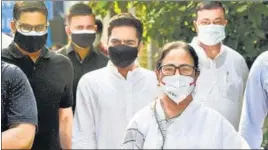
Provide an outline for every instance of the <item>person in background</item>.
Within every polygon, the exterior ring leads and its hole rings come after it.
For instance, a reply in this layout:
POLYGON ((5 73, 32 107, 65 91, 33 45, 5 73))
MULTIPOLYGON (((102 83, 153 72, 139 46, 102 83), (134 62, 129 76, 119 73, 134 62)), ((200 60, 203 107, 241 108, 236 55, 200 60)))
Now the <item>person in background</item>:
POLYGON ((94 46, 95 47, 102 53, 106 56, 108 56, 108 51, 107 47, 101 40, 102 35, 103 31, 103 24, 101 20, 97 19, 96 20, 97 30, 96 39, 93 44, 94 46))
POLYGON ((200 3, 197 7, 196 14, 196 19, 194 23, 197 33, 197 37, 194 37, 191 43, 191 45, 195 50, 199 58, 200 75, 197 81, 197 86, 195 89, 195 96, 197 100, 203 103, 219 112, 229 120, 234 127, 238 130, 239 123, 242 106, 243 96, 245 85, 249 71, 245 60, 242 55, 222 43, 225 38, 225 27, 228 22, 225 17, 225 9, 221 3, 216 1, 205 1, 200 3))
POLYGON ((2 61, 1 64, 1 120, 2 144, 2 149, 31 149, 34 140, 35 134, 36 129, 38 124, 37 111, 36 101, 31 87, 29 82, 26 76, 21 69, 14 65, 12 65, 2 61))
POLYGON ((124 138, 122 146, 123 149, 232 149, 249 148, 245 140, 238 134, 234 128, 226 118, 216 111, 199 103, 197 99, 193 97, 192 93, 195 87, 196 81, 199 75, 198 66, 198 57, 193 48, 186 43, 181 41, 168 43, 164 46, 156 65, 157 67, 156 73, 158 78, 161 91, 161 93, 157 99, 137 113, 130 122, 127 128, 124 138))
POLYGON ((10 24, 12 32, 15 34, 14 40, 7 49, 2 49, 2 60, 17 66, 25 73, 31 85, 37 102, 38 118, 38 123, 39 129, 36 135, 32 149, 35 150, 49 150, 70 149, 71 147, 72 128, 73 116, 72 112, 73 98, 72 92, 73 70, 70 60, 64 56, 51 51, 46 48, 45 45, 47 37, 48 21, 47 17, 48 15, 48 11, 43 1, 16 1, 13 8, 13 19, 10 24))
POLYGON ((137 111, 148 104, 154 99, 157 92, 157 80, 155 74, 151 71, 140 67, 136 60, 139 52, 142 41, 143 26, 140 20, 139 20, 132 15, 127 13, 122 13, 112 17, 109 23, 108 32, 108 51, 111 60, 106 67, 91 72, 84 75, 79 82, 77 90, 77 105, 74 116, 73 139, 72 138, 73 149, 118 149, 123 139, 124 129, 126 128, 129 121, 137 111))
POLYGON ((244 102, 242 111, 240 124, 239 128, 239 132, 247 141, 252 149, 260 149, 263 137, 263 129, 262 129, 264 122, 266 115, 267 117, 268 109, 268 51, 267 51, 258 56, 258 57, 255 61, 252 66, 249 74, 245 92, 244 97, 244 102))
POLYGON ((95 16, 93 13, 91 8, 87 5, 83 3, 77 3, 70 7, 69 13, 67 17, 68 24, 65 29, 68 36, 69 36, 70 42, 64 47, 57 52, 63 54, 68 57, 71 61, 73 65, 74 70, 73 91, 74 99, 73 112, 75 112, 76 104, 76 95, 77 85, 80 79, 84 74, 89 72, 106 66, 109 58, 103 55, 96 50, 94 50, 93 43, 95 39, 97 27, 95 23, 95 16))
POLYGON ((6 48, 12 43, 13 39, 13 38, 6 34, 2 33, 1 32, 2 39, 1 43, 1 47, 2 49, 6 48))

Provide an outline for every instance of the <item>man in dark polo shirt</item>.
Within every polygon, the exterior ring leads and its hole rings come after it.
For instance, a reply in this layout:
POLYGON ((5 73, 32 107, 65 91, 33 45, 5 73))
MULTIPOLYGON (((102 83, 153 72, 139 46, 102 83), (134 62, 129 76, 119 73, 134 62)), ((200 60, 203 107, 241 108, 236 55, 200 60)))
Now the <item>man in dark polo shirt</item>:
POLYGON ((3 62, 1 64, 1 121, 2 143, 2 149, 31 149, 35 135, 36 127, 38 122, 37 113, 36 101, 31 87, 29 83, 27 78, 20 68, 16 66, 3 62))
POLYGON ((72 123, 73 117, 72 110, 73 98, 72 91, 73 69, 70 60, 64 56, 55 52, 50 51, 44 46, 46 42, 48 22, 47 17, 48 11, 43 1, 17 1, 14 6, 13 11, 13 20, 10 25, 12 30, 15 34, 13 43, 6 49, 2 49, 2 60, 16 65, 21 68, 28 78, 36 98, 37 105, 39 126, 32 149, 41 150, 48 150, 71 149, 72 123))
POLYGON ((97 26, 95 24, 95 16, 92 12, 92 9, 87 5, 83 3, 77 3, 70 8, 69 13, 67 19, 68 24, 65 29, 70 41, 68 45, 59 50, 58 52, 65 55, 70 58, 73 65, 74 71, 73 92, 74 98, 73 113, 75 108, 76 89, 80 78, 86 73, 106 66, 108 61, 108 58, 96 50, 94 50, 93 43, 95 39, 96 35, 97 26))

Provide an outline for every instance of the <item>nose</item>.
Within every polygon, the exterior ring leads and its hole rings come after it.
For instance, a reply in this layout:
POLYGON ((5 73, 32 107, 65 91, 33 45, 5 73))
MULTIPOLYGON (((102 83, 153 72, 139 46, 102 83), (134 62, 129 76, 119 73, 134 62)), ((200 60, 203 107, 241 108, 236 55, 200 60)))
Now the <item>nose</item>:
POLYGON ((179 70, 180 69, 176 68, 175 73, 175 75, 180 74, 179 70))

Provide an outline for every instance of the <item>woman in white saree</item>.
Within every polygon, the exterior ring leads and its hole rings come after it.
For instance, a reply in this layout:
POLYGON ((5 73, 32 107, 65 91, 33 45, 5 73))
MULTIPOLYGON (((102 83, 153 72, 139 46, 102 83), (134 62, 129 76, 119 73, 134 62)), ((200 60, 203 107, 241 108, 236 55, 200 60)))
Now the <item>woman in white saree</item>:
POLYGON ((157 63, 157 68, 156 72, 159 82, 159 88, 161 89, 161 93, 155 101, 154 101, 148 106, 139 111, 132 119, 129 124, 123 140, 122 147, 124 149, 195 149, 199 148, 206 149, 248 149, 249 147, 245 140, 239 135, 231 124, 220 114, 212 109, 205 106, 195 101, 194 96, 192 96, 197 78, 199 74, 198 67, 198 57, 193 48, 186 43, 180 41, 170 43, 164 46, 163 51, 157 63))

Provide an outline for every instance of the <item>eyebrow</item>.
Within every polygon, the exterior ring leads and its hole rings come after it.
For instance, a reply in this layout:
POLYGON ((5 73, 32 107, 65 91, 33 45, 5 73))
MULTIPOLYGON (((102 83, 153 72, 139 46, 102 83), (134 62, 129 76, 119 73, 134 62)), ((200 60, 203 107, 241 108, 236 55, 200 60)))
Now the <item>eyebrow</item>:
POLYGON ((47 25, 47 23, 43 24, 32 25, 27 23, 23 23, 17 22, 20 24, 18 25, 23 25, 36 26, 43 26, 47 25))
POLYGON ((124 42, 135 42, 135 40, 124 40, 124 42))

